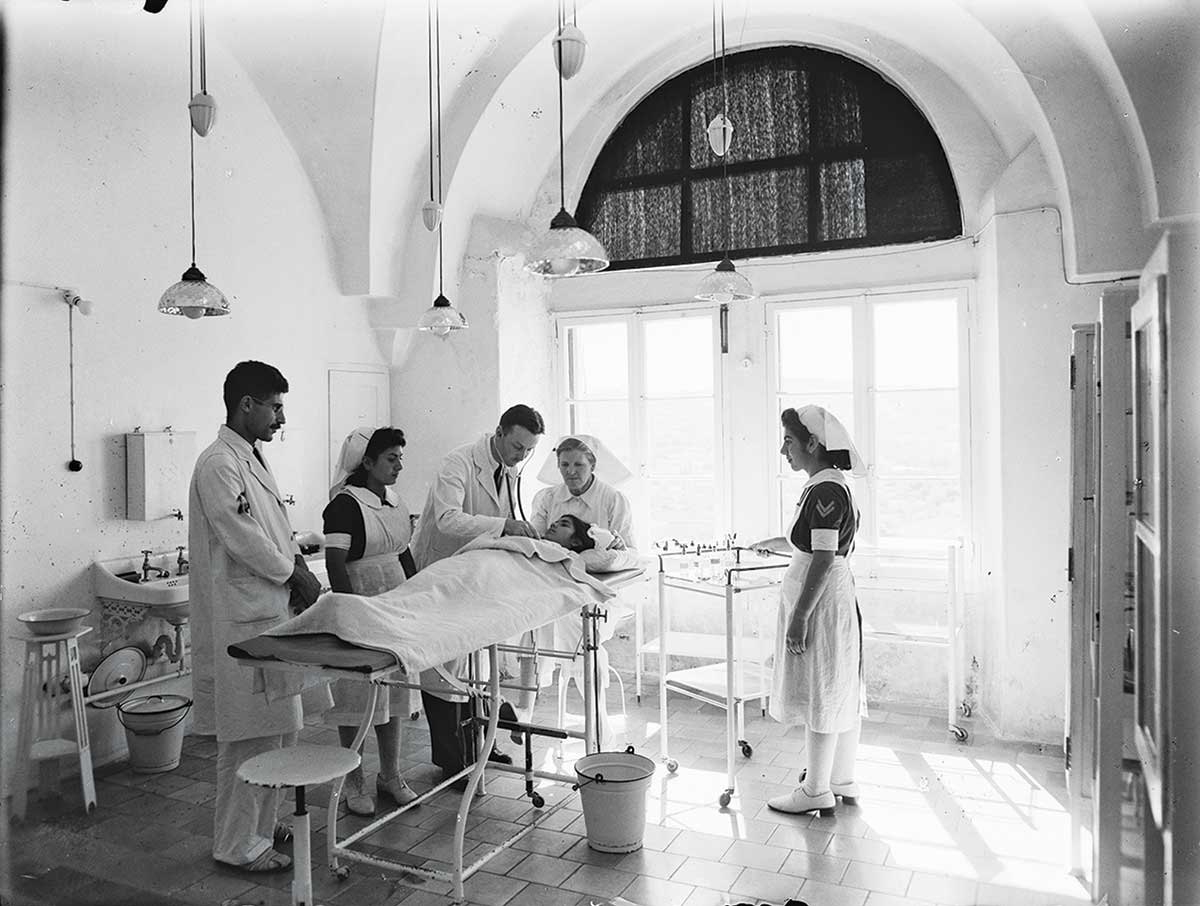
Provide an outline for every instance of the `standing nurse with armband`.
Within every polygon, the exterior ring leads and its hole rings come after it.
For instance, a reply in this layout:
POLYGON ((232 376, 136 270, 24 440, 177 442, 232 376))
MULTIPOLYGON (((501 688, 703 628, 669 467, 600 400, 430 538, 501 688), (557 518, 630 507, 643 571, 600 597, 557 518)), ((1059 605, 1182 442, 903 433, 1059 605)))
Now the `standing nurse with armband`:
POLYGON ((810 405, 797 410, 789 408, 780 415, 785 437, 780 451, 793 471, 804 471, 809 476, 785 537, 755 543, 754 548, 791 552, 791 562, 782 583, 770 705, 770 716, 782 723, 806 728, 807 768, 801 772, 799 786, 790 793, 770 799, 767 806, 776 811, 799 814, 815 811, 833 815, 838 795, 851 804, 859 797, 855 778, 855 758, 866 705, 862 666, 862 631, 853 575, 846 559, 853 550, 860 517, 845 472, 863 476, 866 470, 845 428, 835 416, 819 406, 810 405))

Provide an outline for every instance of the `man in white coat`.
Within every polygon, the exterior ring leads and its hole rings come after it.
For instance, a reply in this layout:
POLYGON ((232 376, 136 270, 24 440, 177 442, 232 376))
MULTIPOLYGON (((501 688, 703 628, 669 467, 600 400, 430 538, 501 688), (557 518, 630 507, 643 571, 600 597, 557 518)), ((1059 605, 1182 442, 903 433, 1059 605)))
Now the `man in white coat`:
MULTIPOLYGON (((449 452, 440 465, 422 510, 412 548, 418 570, 453 554, 476 537, 520 536, 538 538, 536 530, 525 518, 521 502, 519 464, 530 456, 545 428, 539 412, 522 403, 505 410, 495 431, 449 452)), ((466 767, 458 737, 458 722, 465 718, 464 697, 457 695, 428 671, 422 677, 422 699, 431 735, 431 759, 448 777, 466 767)), ((511 764, 511 757, 495 749, 489 758, 511 764)), ((447 665, 448 670, 459 670, 456 665, 447 665)))
MULTIPOLYGON (((290 618, 289 600, 293 593, 305 607, 316 599, 321 587, 299 556, 284 503, 257 444, 270 441, 285 422, 282 395, 289 389, 285 377, 272 365, 250 361, 238 363, 225 378, 223 394, 227 417, 214 442, 198 456, 189 491, 190 621, 193 652, 194 731, 217 737, 217 791, 214 820, 213 858, 250 871, 279 871, 288 868, 292 860, 273 849, 281 793, 238 781, 236 770, 249 757, 293 743, 304 722, 299 690, 268 701, 265 691, 255 691, 255 670, 237 664, 226 652, 229 645, 252 637, 290 618)), ((330 704, 327 686, 322 693, 330 704)))

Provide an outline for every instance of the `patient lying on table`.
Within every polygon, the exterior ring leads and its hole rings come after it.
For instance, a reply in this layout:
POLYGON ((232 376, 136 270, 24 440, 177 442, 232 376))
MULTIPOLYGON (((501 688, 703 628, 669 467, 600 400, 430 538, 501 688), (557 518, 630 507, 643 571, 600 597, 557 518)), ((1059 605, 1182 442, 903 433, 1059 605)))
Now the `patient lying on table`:
MULTIPOLYGON (((615 539, 613 533, 570 514, 566 514, 549 525, 542 537, 580 555, 588 571, 599 572, 637 567, 637 557, 633 552, 611 548, 615 539)), ((524 640, 526 645, 561 651, 578 651, 581 642, 582 630, 579 619, 563 618, 532 631, 524 640)), ((520 682, 522 686, 548 686, 553 679, 553 664, 549 659, 525 656, 520 658, 521 667, 520 682)), ((603 644, 612 634, 616 622, 615 617, 596 627, 600 633, 597 661, 600 680, 597 692, 603 705, 609 678, 608 656, 603 644)), ((527 722, 531 719, 537 692, 522 692, 518 704, 518 719, 527 722)), ((614 740, 605 705, 600 710, 600 743, 602 748, 612 748, 614 740)), ((565 681, 574 680, 582 691, 582 661, 578 659, 569 665, 563 663, 559 669, 568 670, 565 681)), ((522 742, 521 731, 513 731, 511 735, 515 742, 522 742)))

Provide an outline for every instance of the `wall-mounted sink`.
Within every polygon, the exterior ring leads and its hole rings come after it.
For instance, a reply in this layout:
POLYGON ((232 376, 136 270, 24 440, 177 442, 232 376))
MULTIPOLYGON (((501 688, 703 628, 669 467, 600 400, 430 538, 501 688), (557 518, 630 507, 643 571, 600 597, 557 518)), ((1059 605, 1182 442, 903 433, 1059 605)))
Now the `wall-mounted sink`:
POLYGON ((97 597, 130 603, 153 609, 156 615, 168 618, 186 618, 189 593, 187 573, 178 576, 178 551, 152 552, 148 560, 152 569, 147 576, 143 568, 144 555, 93 562, 93 580, 94 592, 97 597))

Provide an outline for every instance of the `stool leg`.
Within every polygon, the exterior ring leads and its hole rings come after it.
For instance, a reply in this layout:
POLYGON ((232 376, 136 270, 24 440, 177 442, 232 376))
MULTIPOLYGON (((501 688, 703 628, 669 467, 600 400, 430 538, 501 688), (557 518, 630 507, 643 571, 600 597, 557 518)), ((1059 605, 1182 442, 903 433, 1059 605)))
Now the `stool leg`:
POLYGON ((293 862, 292 900, 293 906, 312 906, 311 852, 310 847, 310 819, 306 806, 304 785, 300 785, 295 788, 295 806, 293 830, 294 847, 293 862))
POLYGON ((41 694, 40 687, 40 644, 27 642, 22 689, 22 702, 19 723, 16 769, 13 778, 12 812, 15 819, 23 820, 26 813, 34 718, 34 711, 41 694))
POLYGON ((96 808, 96 799, 93 768, 90 747, 90 740, 83 697, 83 687, 77 638, 66 639, 73 713, 76 727, 76 737, 79 754, 82 793, 85 812, 89 813, 96 808))

